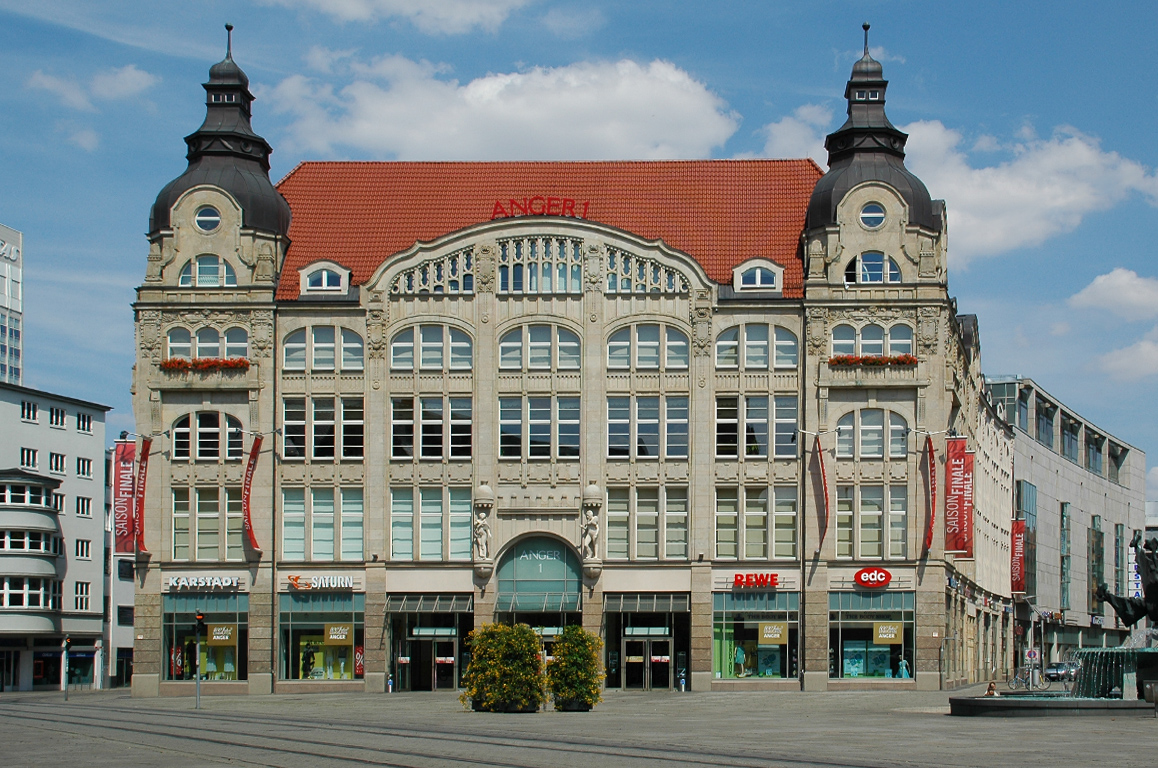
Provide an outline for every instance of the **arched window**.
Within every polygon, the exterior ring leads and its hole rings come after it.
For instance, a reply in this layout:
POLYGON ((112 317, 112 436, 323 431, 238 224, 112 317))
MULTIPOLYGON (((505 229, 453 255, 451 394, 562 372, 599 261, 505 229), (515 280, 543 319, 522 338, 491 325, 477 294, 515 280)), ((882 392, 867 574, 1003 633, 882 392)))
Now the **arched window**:
POLYGON ((798 340, 796 335, 787 329, 777 326, 775 330, 775 354, 774 367, 779 368, 795 368, 798 364, 798 340))
POLYGON ((716 344, 716 368, 737 368, 739 360, 739 327, 734 327, 724 331, 718 336, 716 344))
POLYGON ((894 325, 889 328, 889 355, 913 354, 913 333, 910 327, 902 324, 894 325))
POLYGON ((837 423, 837 435, 836 454, 837 458, 852 458, 854 454, 855 428, 855 413, 851 412, 841 417, 837 423))
POLYGON ((573 370, 581 367, 581 343, 578 335, 564 328, 550 325, 531 325, 510 330, 501 337, 499 342, 500 370, 573 370))
POLYGON ((171 359, 176 358, 188 359, 192 357, 192 349, 191 334, 189 330, 184 328, 174 328, 169 331, 168 336, 167 357, 171 359))
POLYGON ((852 355, 856 355, 856 331, 853 326, 845 324, 841 324, 833 327, 832 338, 832 356, 852 355))
POLYGON ((218 331, 213 328, 202 328, 197 331, 196 340, 196 358, 213 358, 220 357, 221 353, 220 336, 218 331))
POLYGON ((426 371, 471 370, 473 366, 473 344, 469 334, 460 329, 442 325, 423 325, 406 328, 396 333, 391 341, 391 370, 413 371, 417 369, 426 371))
POLYGON ((240 461, 243 455, 243 428, 240 420, 232 416, 213 411, 207 411, 183 416, 174 422, 171 432, 172 443, 171 452, 173 460, 181 460, 214 461, 223 458, 228 461, 240 461))
POLYGON ((324 268, 316 270, 308 275, 307 282, 307 288, 310 290, 320 290, 335 291, 341 289, 342 281, 341 275, 333 270, 324 268))
POLYGON ((179 286, 186 287, 224 287, 237 286, 236 275, 233 269, 225 260, 213 255, 203 255, 186 263, 179 275, 179 286))
POLYGON ((239 327, 235 327, 226 330, 225 335, 225 358, 248 358, 248 335, 246 330, 239 327))
POLYGON ((905 459, 908 455, 908 437, 910 433, 907 419, 899 413, 882 409, 872 409, 866 408, 843 415, 837 423, 836 457, 868 459, 877 458, 905 459))
POLYGON ((285 338, 283 345, 284 369, 289 370, 304 370, 306 366, 306 329, 299 329, 288 334, 285 338))
POLYGON ((908 455, 907 440, 910 431, 906 419, 898 413, 889 413, 889 457, 894 458, 904 458, 908 455))
POLYGON ((341 366, 342 370, 359 371, 364 369, 364 347, 362 337, 354 331, 343 328, 341 332, 342 347, 341 366))
POLYGON ((684 369, 688 368, 688 336, 675 327, 657 324, 639 324, 618 329, 608 338, 607 355, 607 368, 620 370, 633 369, 637 370, 684 369))
POLYGON ((746 371, 766 371, 772 368, 787 368, 796 367, 798 363, 798 344, 796 335, 785 328, 756 323, 748 323, 725 330, 716 339, 716 367, 725 369, 742 367, 746 371))
POLYGON ((884 331, 882 327, 874 324, 870 324, 863 327, 860 334, 861 338, 860 349, 861 356, 884 356, 884 331))
POLYGON ((884 411, 879 409, 862 409, 860 413, 860 458, 881 458, 884 454, 884 411))
POLYGON ((865 252, 858 258, 853 258, 846 267, 845 276, 846 285, 861 284, 879 284, 888 283, 893 284, 902 282, 900 269, 895 260, 879 252, 865 252))

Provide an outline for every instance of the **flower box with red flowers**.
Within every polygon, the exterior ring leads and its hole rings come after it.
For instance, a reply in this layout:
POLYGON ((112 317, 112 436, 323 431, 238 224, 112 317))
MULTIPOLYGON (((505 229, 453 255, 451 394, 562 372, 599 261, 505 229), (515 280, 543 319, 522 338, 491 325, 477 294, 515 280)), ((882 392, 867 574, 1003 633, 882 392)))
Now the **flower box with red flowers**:
POLYGON ((889 356, 879 355, 872 356, 840 355, 830 357, 828 363, 830 367, 873 367, 896 366, 911 366, 916 365, 918 361, 916 357, 910 354, 902 354, 889 356))
POLYGON ((161 362, 160 368, 165 371, 176 372, 195 371, 202 372, 225 371, 247 371, 251 365, 248 358, 236 357, 234 358, 195 358, 191 360, 184 358, 170 358, 161 362))

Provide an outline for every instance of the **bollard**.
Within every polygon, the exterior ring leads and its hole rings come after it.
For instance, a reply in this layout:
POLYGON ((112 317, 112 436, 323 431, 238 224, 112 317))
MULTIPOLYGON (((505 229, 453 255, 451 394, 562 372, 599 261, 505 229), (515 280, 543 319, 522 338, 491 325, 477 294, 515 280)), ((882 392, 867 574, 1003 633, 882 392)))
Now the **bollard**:
POLYGON ((393 692, 393 678, 391 674, 388 678, 388 683, 387 690, 388 694, 393 692))

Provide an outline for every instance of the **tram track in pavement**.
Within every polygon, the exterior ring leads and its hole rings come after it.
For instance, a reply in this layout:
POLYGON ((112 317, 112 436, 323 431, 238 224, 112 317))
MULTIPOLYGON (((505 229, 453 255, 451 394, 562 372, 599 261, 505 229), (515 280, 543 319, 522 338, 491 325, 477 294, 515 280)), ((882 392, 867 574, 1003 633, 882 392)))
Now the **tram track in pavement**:
POLYGON ((833 761, 799 756, 697 750, 693 748, 655 745, 639 746, 606 740, 566 738, 555 735, 496 735, 492 732, 456 727, 454 733, 422 727, 310 720, 310 726, 324 733, 341 732, 380 737, 462 745, 469 752, 391 747, 385 744, 362 744, 248 730, 189 731, 190 725, 211 723, 237 726, 301 728, 301 718, 267 715, 235 715, 105 706, 73 705, 69 709, 100 713, 97 719, 86 713, 65 711, 56 704, 27 702, 19 711, 0 705, 0 718, 26 722, 41 729, 86 736, 208 757, 204 750, 196 750, 197 743, 236 751, 214 754, 215 758, 254 765, 285 765, 285 759, 269 762, 268 753, 388 768, 414 768, 451 761, 458 764, 512 768, 559 765, 559 753, 571 753, 582 761, 601 758, 643 763, 668 763, 692 766, 724 764, 752 768, 774 765, 820 768, 883 768, 896 763, 833 761), (508 758, 478 756, 478 747, 514 751, 524 759, 513 762, 508 758), (185 748, 140 740, 140 736, 189 745, 185 748), (32 708, 46 710, 39 715, 27 710, 32 708), (525 759, 539 753, 543 759, 525 759), (142 724, 142 715, 152 721, 142 724), (121 734, 117 739, 109 731, 121 734))

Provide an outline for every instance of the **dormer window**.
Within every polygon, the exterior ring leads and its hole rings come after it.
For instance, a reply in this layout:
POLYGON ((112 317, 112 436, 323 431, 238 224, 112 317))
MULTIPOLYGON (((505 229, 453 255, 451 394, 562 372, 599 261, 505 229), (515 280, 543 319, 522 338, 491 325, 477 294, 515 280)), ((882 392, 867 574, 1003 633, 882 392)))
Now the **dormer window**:
POLYGON ((764 258, 753 258, 742 263, 733 269, 733 281, 732 288, 737 292, 754 292, 777 293, 782 292, 783 272, 783 266, 764 258))
POLYGON ((179 274, 179 287, 229 287, 236 286, 237 282, 236 275, 232 267, 224 260, 216 256, 206 255, 187 262, 179 274))
POLYGON ((329 269, 318 269, 308 275, 307 282, 307 286, 308 290, 340 290, 342 283, 341 275, 334 271, 329 269))
POLYGON ((899 267, 895 261, 879 252, 865 252, 859 257, 851 260, 845 270, 845 285, 864 284, 900 283, 902 279, 899 267))

